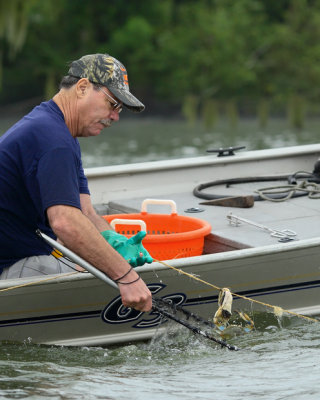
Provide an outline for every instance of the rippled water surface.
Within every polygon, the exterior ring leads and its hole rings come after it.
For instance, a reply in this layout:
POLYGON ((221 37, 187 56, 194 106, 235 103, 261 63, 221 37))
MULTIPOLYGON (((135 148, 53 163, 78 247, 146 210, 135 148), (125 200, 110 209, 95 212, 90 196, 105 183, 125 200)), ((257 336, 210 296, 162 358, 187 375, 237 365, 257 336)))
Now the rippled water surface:
POLYGON ((36 399, 112 399, 116 400, 129 399, 262 399, 319 399, 319 386, 320 366, 319 360, 320 344, 319 323, 303 322, 283 329, 276 325, 268 326, 228 341, 242 348, 237 352, 218 347, 213 343, 182 328, 177 330, 173 325, 168 325, 165 334, 157 335, 149 343, 138 343, 106 348, 97 348, 80 347, 76 348, 50 347, 28 344, 2 344, 0 350, 0 398, 17 399, 29 398, 36 399))

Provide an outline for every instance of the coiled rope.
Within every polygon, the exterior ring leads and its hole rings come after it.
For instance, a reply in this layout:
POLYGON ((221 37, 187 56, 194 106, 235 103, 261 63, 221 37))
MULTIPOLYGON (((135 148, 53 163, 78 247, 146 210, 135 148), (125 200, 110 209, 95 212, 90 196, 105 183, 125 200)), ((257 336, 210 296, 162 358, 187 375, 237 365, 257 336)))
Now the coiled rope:
MULTIPOLYGON (((308 194, 310 198, 320 198, 320 172, 315 169, 313 173, 302 171, 298 171, 294 174, 282 175, 251 177, 233 178, 213 181, 200 184, 194 188, 193 193, 196 197, 208 200, 224 198, 226 194, 221 195, 212 193, 205 193, 204 190, 210 188, 224 185, 227 189, 234 185, 241 184, 264 182, 281 181, 286 181, 287 185, 283 186, 276 186, 255 190, 256 195, 253 196, 255 201, 269 200, 270 201, 284 201, 288 199, 307 195, 308 194), (283 193, 288 193, 287 195, 283 195, 283 193)), ((228 197, 233 197, 229 192, 228 197)))
POLYGON ((316 183, 305 180, 295 184, 275 186, 268 187, 255 190, 261 198, 261 199, 270 201, 275 202, 282 202, 296 196, 299 192, 306 195, 311 199, 320 199, 320 185, 316 183))

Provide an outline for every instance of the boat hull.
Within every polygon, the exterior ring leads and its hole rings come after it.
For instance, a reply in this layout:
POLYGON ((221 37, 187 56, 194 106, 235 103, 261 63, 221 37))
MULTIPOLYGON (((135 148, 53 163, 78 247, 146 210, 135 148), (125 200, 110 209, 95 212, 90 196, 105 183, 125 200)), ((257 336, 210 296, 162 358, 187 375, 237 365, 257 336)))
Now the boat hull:
MULTIPOLYGON (((200 315, 206 319, 211 319, 217 309, 218 288, 228 287, 232 292, 253 299, 250 301, 234 296, 234 307, 247 312, 260 311, 274 312, 268 305, 279 306, 286 310, 298 312, 302 309, 306 315, 320 315, 320 306, 315 306, 315 299, 320 299, 320 241, 314 239, 292 243, 271 245, 260 248, 243 249, 169 261, 172 267, 180 269, 189 274, 193 274, 207 284, 195 280, 191 277, 180 273, 159 263, 139 268, 141 275, 155 296, 172 299, 189 310, 200 315)), ((21 279, 1 282, 0 290, 12 288, 2 292, 2 299, 0 307, 0 339, 12 341, 62 345, 106 345, 133 341, 150 339, 159 327, 160 319, 157 313, 143 313, 123 307, 118 292, 88 273, 77 273, 71 276, 57 276, 50 280, 36 279, 21 279), (27 286, 15 287, 22 284, 27 286)), ((166 323, 162 323, 161 329, 166 329, 166 323)))

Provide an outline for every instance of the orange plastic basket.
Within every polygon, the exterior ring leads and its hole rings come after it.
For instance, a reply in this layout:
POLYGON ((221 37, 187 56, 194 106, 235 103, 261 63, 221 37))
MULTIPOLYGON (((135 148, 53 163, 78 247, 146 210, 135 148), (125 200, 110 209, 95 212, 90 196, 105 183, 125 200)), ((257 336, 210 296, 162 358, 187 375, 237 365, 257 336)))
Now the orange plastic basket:
POLYGON ((129 238, 141 230, 145 230, 148 234, 143 240, 143 244, 153 258, 157 260, 166 260, 178 258, 197 256, 202 254, 204 243, 204 236, 211 232, 211 225, 207 222, 201 219, 184 216, 179 216, 176 211, 176 205, 174 201, 170 200, 165 200, 145 199, 142 204, 141 213, 131 214, 116 214, 103 216, 117 232, 124 235, 129 238), (148 204, 170 204, 172 209, 171 215, 163 214, 150 214, 146 212, 148 204))

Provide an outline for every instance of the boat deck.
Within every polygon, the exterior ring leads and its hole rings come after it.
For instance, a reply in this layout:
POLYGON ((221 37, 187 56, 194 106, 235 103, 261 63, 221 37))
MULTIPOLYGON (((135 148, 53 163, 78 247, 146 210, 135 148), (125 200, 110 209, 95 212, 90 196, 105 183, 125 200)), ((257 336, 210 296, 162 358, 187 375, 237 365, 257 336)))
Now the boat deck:
MULTIPOLYGON (((296 174, 300 171, 307 171, 310 175, 320 158, 320 144, 238 153, 234 156, 222 157, 207 156, 187 159, 142 163, 92 169, 87 171, 94 204, 99 214, 140 213, 142 201, 148 198, 175 200, 178 214, 203 219, 212 225, 212 234, 217 240, 236 243, 235 248, 258 247, 279 244, 278 239, 271 236, 268 231, 242 223, 238 226, 232 226, 227 218, 230 213, 275 230, 289 229, 298 233, 295 240, 301 241, 320 237, 320 199, 312 199, 307 196, 294 197, 282 202, 258 201, 250 208, 227 207, 199 204, 206 200, 196 197, 193 193, 196 186, 213 180, 244 179, 252 177, 261 177, 259 182, 212 186, 201 193, 220 195, 228 197, 235 196, 256 195, 255 191, 260 188, 288 185, 287 179, 279 181, 280 177, 296 174), (198 207, 204 211, 197 213, 190 213, 185 210, 198 207), (276 177, 274 181, 261 181, 268 176, 276 177)), ((152 205, 146 210, 151 213, 171 213, 170 206, 152 205)), ((300 175, 299 183, 306 178, 300 175)), ((211 239, 206 236, 206 242, 211 239)))
MULTIPOLYGON (((320 236, 320 199, 311 199, 306 196, 292 198, 282 202, 260 201, 255 201, 254 206, 250 208, 227 207, 210 205, 199 205, 203 200, 193 195, 193 188, 190 186, 190 192, 177 193, 167 196, 157 196, 157 199, 168 199, 176 201, 178 214, 207 220, 212 225, 212 234, 219 237, 223 240, 237 242, 237 248, 253 247, 269 245, 278 243, 278 238, 272 237, 268 231, 243 223, 238 226, 231 225, 226 216, 230 213, 239 217, 244 218, 272 229, 278 230, 289 229, 297 233, 295 240, 309 239, 320 236), (191 213, 186 210, 191 208, 199 208, 204 211, 196 213, 191 213)), ((133 213, 140 212, 142 201, 146 198, 151 196, 147 192, 145 197, 121 200, 116 200, 109 202, 108 214, 121 213, 133 213)), ((170 206, 150 205, 149 213, 170 213, 170 206)))

